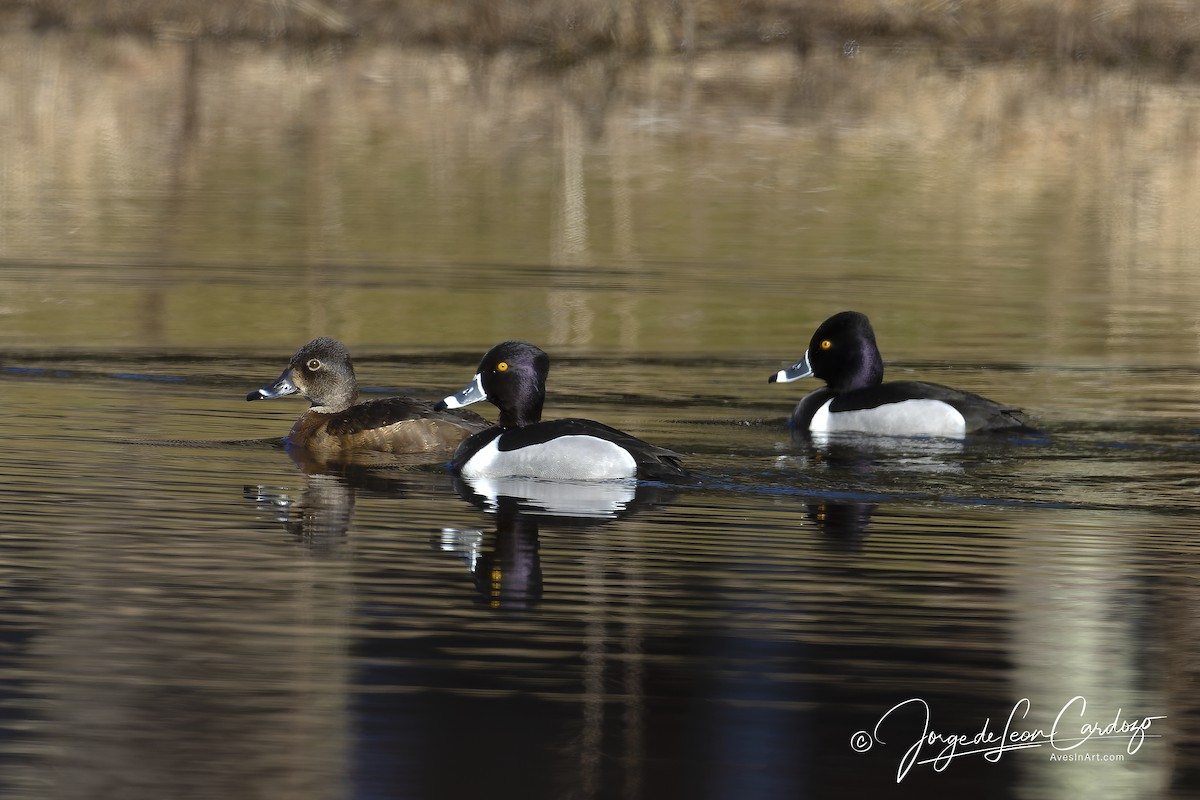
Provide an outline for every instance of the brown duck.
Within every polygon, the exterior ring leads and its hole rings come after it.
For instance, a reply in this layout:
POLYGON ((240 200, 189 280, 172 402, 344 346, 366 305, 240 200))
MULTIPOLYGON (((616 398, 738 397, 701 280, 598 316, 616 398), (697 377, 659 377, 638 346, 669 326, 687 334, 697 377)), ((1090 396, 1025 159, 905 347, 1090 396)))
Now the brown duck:
POLYGON ((371 454, 451 454, 460 442, 491 425, 477 414, 460 410, 436 411, 432 402, 406 397, 394 397, 358 402, 358 387, 349 353, 341 342, 323 336, 307 343, 292 357, 287 367, 275 382, 247 394, 247 400, 270 399, 297 394, 310 400, 311 406, 297 421, 286 438, 289 446, 306 450, 325 462, 371 454))

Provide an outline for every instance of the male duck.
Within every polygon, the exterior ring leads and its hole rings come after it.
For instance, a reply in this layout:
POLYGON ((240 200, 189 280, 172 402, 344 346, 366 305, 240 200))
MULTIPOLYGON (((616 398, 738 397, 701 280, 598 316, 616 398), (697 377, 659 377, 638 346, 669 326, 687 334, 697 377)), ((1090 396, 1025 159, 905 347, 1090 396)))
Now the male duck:
POLYGON ((393 397, 356 403, 358 389, 350 356, 341 342, 322 336, 306 344, 293 357, 276 382, 247 394, 247 400, 270 399, 297 394, 310 400, 311 406, 294 425, 287 438, 289 445, 306 449, 330 459, 363 452, 403 454, 448 453, 469 436, 488 427, 487 421, 472 412, 448 412, 435 410, 433 402, 403 397, 393 397))
POLYGON ((465 440, 455 452, 451 466, 468 479, 496 477, 525 477, 564 480, 593 480, 637 477, 652 480, 675 481, 688 479, 688 472, 679 464, 679 455, 597 422, 572 418, 541 422, 550 357, 534 345, 522 341, 505 341, 486 352, 472 381, 465 388, 438 403, 437 409, 453 409, 486 399, 500 409, 498 424, 465 440))
POLYGON ((769 377, 769 383, 784 383, 812 376, 824 380, 827 385, 809 394, 798 403, 789 421, 797 429, 814 433, 857 432, 897 436, 927 436, 959 438, 978 432, 1036 433, 1016 416, 1020 411, 974 394, 932 383, 909 381, 883 383, 883 364, 871 324, 864 314, 847 310, 829 318, 817 328, 801 360, 769 377))

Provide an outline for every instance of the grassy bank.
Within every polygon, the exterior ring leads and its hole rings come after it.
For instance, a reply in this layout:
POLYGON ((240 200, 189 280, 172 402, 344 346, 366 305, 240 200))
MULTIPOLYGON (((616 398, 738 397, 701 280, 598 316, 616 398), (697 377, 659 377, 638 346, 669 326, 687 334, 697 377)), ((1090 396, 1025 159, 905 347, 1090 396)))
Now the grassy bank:
POLYGON ((969 61, 1032 58, 1152 66, 1174 74, 1200 76, 1200 17, 1192 0, 829 0, 406 0, 211 0, 200 4, 190 0, 0 0, 0 21, 9 32, 22 28, 128 33, 165 38, 231 38, 309 42, 365 40, 475 49, 486 53, 510 49, 536 50, 550 63, 568 63, 603 54, 628 56, 790 44, 802 52, 818 47, 854 48, 856 43, 930 46, 969 61))

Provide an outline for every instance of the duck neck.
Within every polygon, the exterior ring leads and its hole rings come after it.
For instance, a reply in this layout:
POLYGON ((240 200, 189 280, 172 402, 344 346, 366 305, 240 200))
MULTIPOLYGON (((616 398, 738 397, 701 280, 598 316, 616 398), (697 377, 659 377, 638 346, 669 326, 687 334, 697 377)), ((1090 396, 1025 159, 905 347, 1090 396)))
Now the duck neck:
POLYGON ((504 428, 521 427, 537 423, 541 420, 544 398, 544 393, 536 392, 517 404, 501 407, 498 422, 504 428))
POLYGON ((875 343, 869 340, 864 340, 858 353, 853 356, 847 364, 836 384, 831 382, 829 387, 840 393, 876 386, 882 384, 884 371, 882 358, 875 343))
POLYGON ((328 414, 335 414, 347 410, 356 402, 358 395, 356 387, 344 390, 340 390, 322 399, 321 403, 313 402, 310 410, 317 413, 328 414))

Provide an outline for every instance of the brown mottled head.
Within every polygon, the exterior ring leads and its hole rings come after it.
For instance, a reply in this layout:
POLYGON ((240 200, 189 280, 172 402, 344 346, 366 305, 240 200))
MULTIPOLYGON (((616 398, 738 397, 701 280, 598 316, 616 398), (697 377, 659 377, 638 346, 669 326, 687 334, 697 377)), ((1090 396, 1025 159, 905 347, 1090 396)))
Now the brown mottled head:
POLYGON ((329 337, 320 337, 304 345, 291 359, 288 366, 276 381, 247 395, 247 400, 268 399, 298 394, 310 400, 312 411, 328 414, 340 412, 353 405, 357 397, 357 385, 349 353, 341 343, 329 337))

